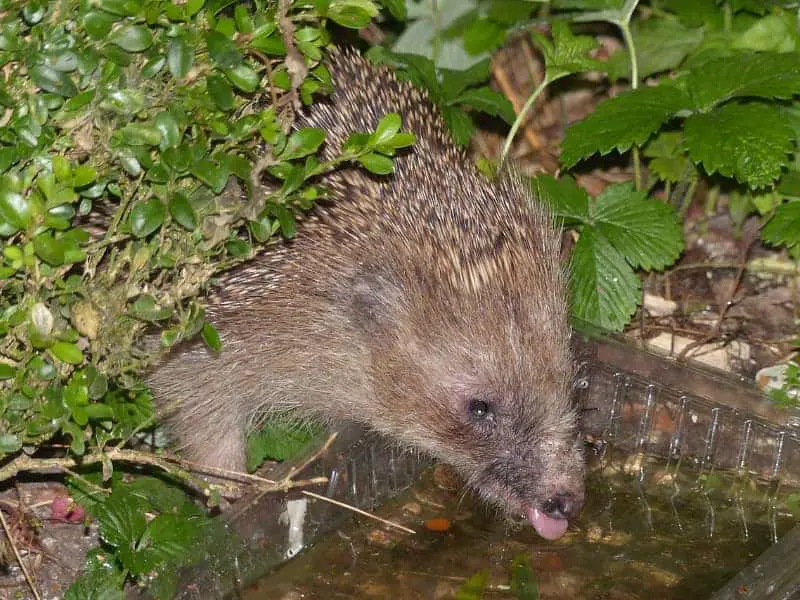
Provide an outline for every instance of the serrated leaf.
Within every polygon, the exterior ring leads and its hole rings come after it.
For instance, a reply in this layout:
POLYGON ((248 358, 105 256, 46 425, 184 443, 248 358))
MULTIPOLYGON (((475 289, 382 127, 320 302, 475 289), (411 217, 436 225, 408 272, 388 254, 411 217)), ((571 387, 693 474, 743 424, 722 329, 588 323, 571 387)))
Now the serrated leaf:
POLYGON ((598 47, 598 42, 594 37, 581 35, 577 36, 573 34, 569 24, 563 21, 555 20, 552 24, 552 41, 548 40, 545 36, 537 32, 532 32, 532 38, 541 51, 545 61, 546 69, 546 80, 551 82, 571 74, 601 69, 602 63, 588 57, 588 53, 598 47))
POLYGON ((318 430, 290 421, 271 421, 261 430, 249 435, 247 445, 248 471, 252 471, 266 459, 282 461, 290 458, 298 453, 316 434, 318 430))
POLYGON ((755 188, 770 185, 781 175, 782 168, 788 164, 789 154, 794 146, 795 134, 782 109, 773 105, 757 103, 730 103, 708 113, 693 115, 686 119, 684 126, 685 143, 692 160, 703 165, 708 174, 718 172, 755 188))
POLYGON ((567 225, 586 222, 590 219, 589 206, 589 196, 587 192, 578 186, 573 177, 567 176, 557 179, 549 175, 541 175, 531 179, 532 190, 535 198, 548 204, 553 214, 567 225))
POLYGON ((70 586, 64 596, 64 600, 124 600, 125 596, 123 589, 126 574, 116 560, 110 558, 107 550, 103 548, 94 548, 87 553, 87 558, 83 572, 70 586))
POLYGON ((780 245, 793 246, 800 243, 800 201, 795 200, 784 203, 778 206, 773 217, 770 220, 763 228, 761 234, 763 239, 773 245, 780 245))
POLYGON ((646 270, 661 269, 670 264, 678 257, 683 248, 683 239, 681 226, 673 209, 668 204, 647 198, 646 192, 636 191, 631 183, 609 185, 599 196, 591 206, 593 226, 615 247, 633 267, 638 267, 646 270))
POLYGON ((691 70, 685 82, 693 101, 694 107, 702 112, 726 100, 737 97, 751 97, 789 99, 800 92, 800 56, 796 53, 766 53, 741 53, 707 62, 691 70))
POLYGON ((621 331, 635 311, 640 297, 640 281, 630 266, 622 256, 602 234, 590 228, 585 228, 576 244, 572 255, 570 284, 572 300, 572 311, 576 317, 604 329, 612 331, 621 331))
POLYGON ((662 84, 656 87, 647 87, 632 91, 606 101, 599 105, 596 110, 581 121, 567 128, 562 146, 561 161, 569 167, 597 152, 603 155, 615 150, 622 152, 629 150, 633 145, 641 145, 667 121, 679 111, 688 106, 690 101, 686 94, 676 87, 662 84))
POLYGON ((467 105, 474 109, 490 115, 502 118, 506 123, 510 124, 514 122, 516 115, 512 103, 502 94, 486 86, 484 87, 467 89, 450 103, 455 104, 460 104, 467 105))
MULTIPOLYGON (((703 41, 704 33, 701 28, 689 29, 675 19, 657 18, 659 19, 636 20, 631 27, 634 40, 638 64, 638 74, 641 79, 655 74, 677 68, 690 53, 703 41)), ((631 68, 629 51, 619 50, 612 55, 606 64, 609 74, 613 79, 630 78, 631 68)))
POLYGON ((454 141, 457 145, 466 146, 475 130, 475 126, 471 118, 461 108, 452 106, 441 107, 441 113, 443 118, 447 124, 454 141))
POLYGON ((693 177, 695 170, 693 164, 689 159, 683 144, 683 134, 679 131, 662 131, 648 143, 644 150, 643 155, 651 159, 647 167, 660 180, 675 183, 693 177))

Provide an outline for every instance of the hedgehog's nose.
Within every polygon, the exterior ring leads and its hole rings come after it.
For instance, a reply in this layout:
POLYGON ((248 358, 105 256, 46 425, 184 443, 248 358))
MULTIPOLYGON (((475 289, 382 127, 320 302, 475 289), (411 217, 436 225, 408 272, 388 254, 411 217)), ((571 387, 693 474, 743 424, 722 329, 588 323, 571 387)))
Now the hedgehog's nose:
POLYGON ((579 513, 583 503, 571 492, 559 492, 542 503, 541 509, 544 514, 551 518, 558 519, 570 519, 574 517, 579 513))

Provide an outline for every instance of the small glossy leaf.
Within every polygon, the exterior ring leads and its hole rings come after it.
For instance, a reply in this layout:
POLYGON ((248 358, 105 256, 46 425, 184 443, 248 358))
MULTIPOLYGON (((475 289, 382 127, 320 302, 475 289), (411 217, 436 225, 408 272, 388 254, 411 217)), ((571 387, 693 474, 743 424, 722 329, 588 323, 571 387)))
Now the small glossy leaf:
POLYGON ((201 333, 202 338, 208 347, 213 350, 218 352, 222 346, 219 334, 211 323, 204 323, 201 333))
POLYGON ((219 109, 227 112, 234 108, 234 95, 230 84, 223 76, 216 74, 212 74, 207 77, 207 89, 209 94, 219 109))
POLYGON ((172 40, 169 45, 167 52, 167 61, 168 67, 173 76, 179 79, 185 78, 192 66, 194 57, 193 52, 184 38, 180 36, 172 40))
POLYGON ((120 47, 128 52, 134 53, 143 51, 150 47, 153 41, 151 31, 146 27, 142 25, 124 25, 110 34, 108 38, 110 42, 120 47))
POLYGON ((132 233, 137 237, 141 238, 149 235, 158 229, 163 223, 166 211, 163 203, 158 199, 154 197, 138 203, 132 208, 130 216, 130 225, 132 233))
POLYGON ((283 160, 291 160, 303 157, 316 152, 317 150, 325 140, 326 134, 324 130, 319 128, 305 128, 291 134, 285 147, 278 157, 283 160))
POLYGON ((380 175, 384 175, 392 173, 394 169, 394 165, 392 159, 386 156, 377 153, 371 152, 359 158, 359 162, 368 170, 373 173, 380 175))
POLYGON ((82 351, 74 344, 69 342, 59 341, 53 344, 49 349, 50 352, 54 357, 63 362, 76 365, 82 363, 84 358, 82 351))
POLYGON ((181 131, 175 118, 169 111, 163 111, 156 115, 154 122, 155 126, 160 132, 159 148, 163 150, 167 148, 176 147, 180 142, 181 131))
POLYGON ((191 231, 197 228, 197 219, 194 211, 186 196, 180 193, 175 193, 171 199, 169 205, 170 213, 175 220, 183 227, 191 231))
POLYGON ((225 70, 225 74, 228 78, 236 87, 245 92, 251 93, 257 90, 260 82, 260 77, 251 67, 246 64, 242 63, 231 69, 225 70))

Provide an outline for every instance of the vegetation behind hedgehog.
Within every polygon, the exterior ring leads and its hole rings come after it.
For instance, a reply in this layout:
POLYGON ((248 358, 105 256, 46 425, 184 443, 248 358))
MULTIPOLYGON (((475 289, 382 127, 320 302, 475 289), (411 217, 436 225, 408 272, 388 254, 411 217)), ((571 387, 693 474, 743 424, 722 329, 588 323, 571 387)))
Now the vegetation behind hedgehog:
POLYGON ((456 467, 474 490, 512 515, 524 514, 542 537, 559 538, 583 504, 583 459, 576 441, 576 416, 569 400, 573 366, 570 353, 564 277, 559 260, 559 236, 545 210, 532 203, 525 185, 507 172, 492 182, 479 174, 463 151, 454 146, 437 113, 424 93, 349 51, 332 53, 330 65, 336 91, 326 103, 317 104, 301 124, 327 129, 326 154, 335 155, 351 132, 372 130, 388 112, 400 113, 405 128, 417 136, 416 144, 397 159, 394 177, 375 177, 357 168, 342 169, 326 180, 331 198, 302 223, 297 236, 221 278, 219 300, 208 308, 208 317, 221 334, 223 349, 217 354, 199 343, 175 349, 149 376, 148 382, 160 402, 181 400, 170 422, 187 458, 220 468, 244 470, 246 432, 267 415, 289 411, 331 421, 358 420, 404 444, 417 447, 456 467))

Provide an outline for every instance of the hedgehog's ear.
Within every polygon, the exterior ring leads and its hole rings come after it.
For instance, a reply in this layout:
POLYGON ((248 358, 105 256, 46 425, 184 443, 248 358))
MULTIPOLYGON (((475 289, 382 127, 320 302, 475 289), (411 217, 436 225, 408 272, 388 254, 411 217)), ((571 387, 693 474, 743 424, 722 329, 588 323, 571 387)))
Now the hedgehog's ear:
POLYGON ((367 333, 374 334, 391 329, 396 322, 397 311, 401 310, 404 303, 403 293, 401 288, 387 270, 379 267, 362 267, 352 281, 350 306, 353 323, 367 333))

